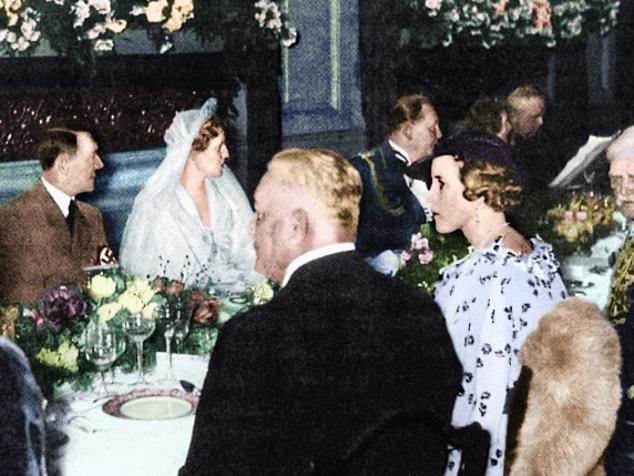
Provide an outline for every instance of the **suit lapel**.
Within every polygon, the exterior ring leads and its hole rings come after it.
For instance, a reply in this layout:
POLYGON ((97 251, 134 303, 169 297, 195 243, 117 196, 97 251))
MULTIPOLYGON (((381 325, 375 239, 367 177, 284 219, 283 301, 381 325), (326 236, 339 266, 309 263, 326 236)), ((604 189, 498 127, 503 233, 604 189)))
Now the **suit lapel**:
MULTIPOLYGON (((83 246, 92 242, 92 235, 90 231, 89 221, 83 213, 82 210, 82 205, 78 202, 76 211, 71 246, 71 251, 73 258, 80 259, 83 252, 83 246)), ((93 257, 90 257, 91 261, 93 257)))
POLYGON ((62 246, 67 249, 71 246, 70 237, 70 232, 63 215, 60 209, 41 182, 39 182, 33 189, 38 208, 42 214, 44 225, 48 227, 50 239, 54 241, 54 245, 62 246))

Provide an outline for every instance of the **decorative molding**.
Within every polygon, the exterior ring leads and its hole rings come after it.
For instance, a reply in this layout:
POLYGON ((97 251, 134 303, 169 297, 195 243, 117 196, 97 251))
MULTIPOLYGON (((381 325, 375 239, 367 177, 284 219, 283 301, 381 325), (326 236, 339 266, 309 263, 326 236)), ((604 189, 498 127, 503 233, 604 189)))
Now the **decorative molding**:
POLYGON ((280 83, 282 93, 283 131, 285 137, 314 133, 318 134, 331 131, 363 128, 358 75, 358 6, 356 2, 343 2, 339 0, 292 0, 293 15, 303 39, 293 48, 282 52, 282 77, 280 83), (342 40, 345 33, 345 48, 342 40))
POLYGON ((329 10, 330 14, 330 105, 334 110, 339 111, 341 106, 341 37, 340 33, 341 13, 340 4, 339 0, 330 0, 330 6, 329 10))

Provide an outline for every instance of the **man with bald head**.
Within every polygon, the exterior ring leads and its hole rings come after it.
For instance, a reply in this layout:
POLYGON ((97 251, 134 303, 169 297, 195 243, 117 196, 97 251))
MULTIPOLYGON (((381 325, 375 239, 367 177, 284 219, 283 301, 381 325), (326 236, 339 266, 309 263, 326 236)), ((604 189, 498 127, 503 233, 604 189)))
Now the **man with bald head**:
POLYGON ((618 417, 616 430, 607 452, 606 461, 607 475, 634 474, 634 400, 630 397, 634 392, 634 227, 634 125, 623 131, 607 148, 606 155, 609 162, 609 177, 616 204, 627 220, 627 230, 624 244, 617 257, 606 312, 608 318, 613 322, 620 337, 623 361, 621 380, 623 391, 622 401, 618 417))
POLYGON ((256 242, 256 270, 283 286, 270 302, 231 319, 222 329, 213 353, 198 409, 188 457, 179 475, 330 474, 441 474, 446 460, 446 443, 436 429, 449 423, 453 401, 460 386, 461 370, 437 305, 401 283, 372 270, 357 253, 354 245, 362 186, 357 171, 343 158, 332 151, 289 149, 274 156, 255 193, 255 217, 251 228, 256 242))
POLYGON ((88 131, 63 128, 51 128, 43 131, 36 142, 35 153, 42 167, 42 178, 31 188, 0 207, 0 303, 29 303, 35 301, 46 290, 64 284, 82 282, 84 278, 83 267, 102 263, 113 259, 106 237, 101 213, 96 207, 74 199, 77 194, 93 191, 96 172, 104 166, 98 153, 98 145, 88 131))

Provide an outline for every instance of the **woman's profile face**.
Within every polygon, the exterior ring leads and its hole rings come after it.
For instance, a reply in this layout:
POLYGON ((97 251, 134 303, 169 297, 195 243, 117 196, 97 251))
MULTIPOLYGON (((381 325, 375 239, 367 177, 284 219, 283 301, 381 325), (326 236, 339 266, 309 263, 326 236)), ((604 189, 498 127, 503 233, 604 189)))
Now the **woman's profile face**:
POLYGON ((204 150, 197 153, 196 164, 200 171, 208 178, 218 177, 222 175, 224 164, 229 157, 229 153, 225 141, 225 134, 223 130, 218 130, 219 134, 210 140, 207 146, 204 150))
POLYGON ((452 155, 444 155, 433 159, 431 170, 432 184, 426 198, 432 209, 436 230, 440 233, 449 233, 462 228, 475 213, 475 203, 464 198, 463 193, 465 187, 460 178, 460 169, 462 162, 456 161, 452 155))

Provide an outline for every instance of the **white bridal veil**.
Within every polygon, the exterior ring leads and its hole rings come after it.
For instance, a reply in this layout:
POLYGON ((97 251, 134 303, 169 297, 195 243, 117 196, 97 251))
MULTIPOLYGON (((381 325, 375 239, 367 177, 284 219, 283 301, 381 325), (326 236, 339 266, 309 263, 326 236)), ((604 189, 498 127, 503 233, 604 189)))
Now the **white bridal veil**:
POLYGON ((229 168, 224 166, 222 176, 206 180, 209 204, 214 220, 214 232, 204 229, 191 200, 180 184, 180 178, 194 139, 203 123, 216 112, 216 99, 210 98, 198 109, 178 112, 165 134, 166 156, 158 168, 147 181, 136 198, 124 231, 120 255, 122 266, 131 273, 146 277, 165 276, 201 287, 212 287, 216 284, 230 285, 234 288, 252 284, 262 277, 254 271, 255 252, 248 230, 253 213, 242 187, 229 168))

